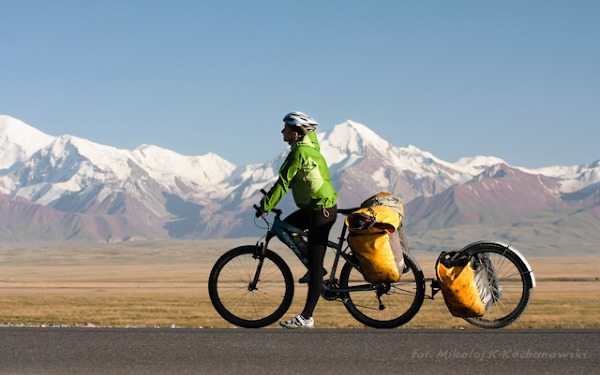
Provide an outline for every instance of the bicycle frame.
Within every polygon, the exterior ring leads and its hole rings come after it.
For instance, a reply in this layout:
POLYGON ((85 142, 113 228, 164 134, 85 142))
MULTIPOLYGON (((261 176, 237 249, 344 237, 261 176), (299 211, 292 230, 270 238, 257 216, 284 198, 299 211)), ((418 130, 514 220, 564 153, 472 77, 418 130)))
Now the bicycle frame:
MULTIPOLYGON (((269 227, 263 243, 258 242, 256 247, 257 251, 256 257, 259 258, 259 263, 253 284, 255 287, 262 267, 262 259, 272 238, 276 237, 284 244, 293 251, 304 266, 308 268, 308 260, 302 256, 302 252, 296 243, 292 238, 291 234, 294 233, 306 237, 308 233, 284 221, 280 218, 282 212, 274 208, 275 217, 272 224, 263 218, 269 227)), ((344 242, 346 242, 347 227, 344 223, 338 243, 328 240, 327 247, 333 249, 335 253, 334 259, 329 278, 323 282, 323 292, 339 294, 357 291, 369 291, 379 289, 379 284, 366 283, 362 285, 342 289, 337 286, 336 274, 340 259, 341 258, 348 262, 355 268, 360 270, 360 268, 349 252, 347 252, 348 246, 344 247, 344 242)), ((339 209, 338 213, 346 215, 357 209, 339 209)))

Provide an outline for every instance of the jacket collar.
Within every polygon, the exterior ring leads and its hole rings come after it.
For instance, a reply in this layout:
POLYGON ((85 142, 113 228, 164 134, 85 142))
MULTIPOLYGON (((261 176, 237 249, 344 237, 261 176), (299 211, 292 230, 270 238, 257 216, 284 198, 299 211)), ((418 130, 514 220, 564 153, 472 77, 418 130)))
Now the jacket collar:
POLYGON ((315 131, 312 131, 307 134, 298 142, 292 147, 296 147, 305 146, 311 147, 318 151, 320 151, 320 146, 315 131))

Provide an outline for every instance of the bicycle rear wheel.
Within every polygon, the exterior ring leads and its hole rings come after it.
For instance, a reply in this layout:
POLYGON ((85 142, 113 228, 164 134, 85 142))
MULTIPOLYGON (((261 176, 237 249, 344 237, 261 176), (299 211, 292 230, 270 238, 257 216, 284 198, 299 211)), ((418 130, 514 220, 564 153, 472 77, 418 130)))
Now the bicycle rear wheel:
POLYGON ((486 267, 488 274, 489 289, 492 296, 492 303, 487 309, 485 314, 481 317, 463 318, 469 323, 482 328, 502 328, 512 323, 522 316, 530 303, 532 284, 528 275, 529 271, 517 255, 503 245, 492 243, 482 243, 465 250, 472 256, 473 267, 486 267))
POLYGON ((210 274, 208 287, 210 298, 216 310, 224 319, 233 324, 247 328, 258 328, 272 324, 282 317, 289 308, 292 302, 294 290, 294 284, 292 274, 288 266, 280 256, 270 250, 266 251, 259 277, 256 286, 252 285, 260 262, 258 258, 254 256, 256 246, 243 246, 229 251, 221 256, 214 265, 210 274))
POLYGON ((417 314, 423 303, 425 292, 425 285, 423 273, 416 261, 410 254, 404 252, 405 268, 404 273, 396 283, 376 283, 370 284, 364 280, 363 275, 351 263, 347 262, 342 269, 340 276, 340 288, 350 288, 354 286, 367 285, 374 286, 373 290, 348 292, 343 295, 344 304, 349 313, 358 321, 368 326, 376 328, 394 328, 407 323, 417 314))

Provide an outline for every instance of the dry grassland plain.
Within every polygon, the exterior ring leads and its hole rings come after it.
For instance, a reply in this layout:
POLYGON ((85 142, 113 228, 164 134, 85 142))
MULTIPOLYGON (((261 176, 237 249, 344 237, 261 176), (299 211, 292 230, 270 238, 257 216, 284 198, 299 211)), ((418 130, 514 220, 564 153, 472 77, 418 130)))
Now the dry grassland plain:
MULTIPOLYGON (((237 239, 232 240, 148 242, 97 245, 37 247, 0 250, 0 324, 35 326, 70 326, 90 324, 106 327, 167 327, 172 325, 186 328, 231 327, 213 308, 208 297, 207 282, 210 269, 218 257, 227 250, 239 245, 252 244, 255 239, 237 239)), ((511 328, 600 328, 600 257, 530 257, 526 254, 538 281, 528 310, 511 328)), ((452 317, 447 310, 442 297, 438 294, 434 300, 425 300, 422 308, 413 320, 400 329, 423 328, 455 328, 476 329, 461 319, 452 317)), ((317 328, 365 328, 348 314, 341 303, 321 299, 315 312, 317 328)), ((435 254, 414 251, 414 255, 427 277, 434 277, 435 254)), ((289 318, 301 311, 306 294, 306 287, 296 283, 294 303, 285 317, 289 318)), ((304 273, 301 264, 282 247, 272 247, 288 261, 296 280, 304 273)), ((329 255, 325 265, 330 266, 331 259, 329 255)))

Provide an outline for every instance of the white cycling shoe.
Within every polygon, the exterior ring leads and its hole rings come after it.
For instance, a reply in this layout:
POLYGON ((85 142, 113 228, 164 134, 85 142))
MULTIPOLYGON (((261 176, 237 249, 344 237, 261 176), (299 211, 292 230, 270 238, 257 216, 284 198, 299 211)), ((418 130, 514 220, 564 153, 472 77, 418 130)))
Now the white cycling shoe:
POLYGON ((312 317, 311 317, 307 319, 305 318, 300 314, 295 317, 289 320, 285 321, 281 321, 280 324, 283 327, 290 329, 310 329, 314 328, 314 321, 312 317))

